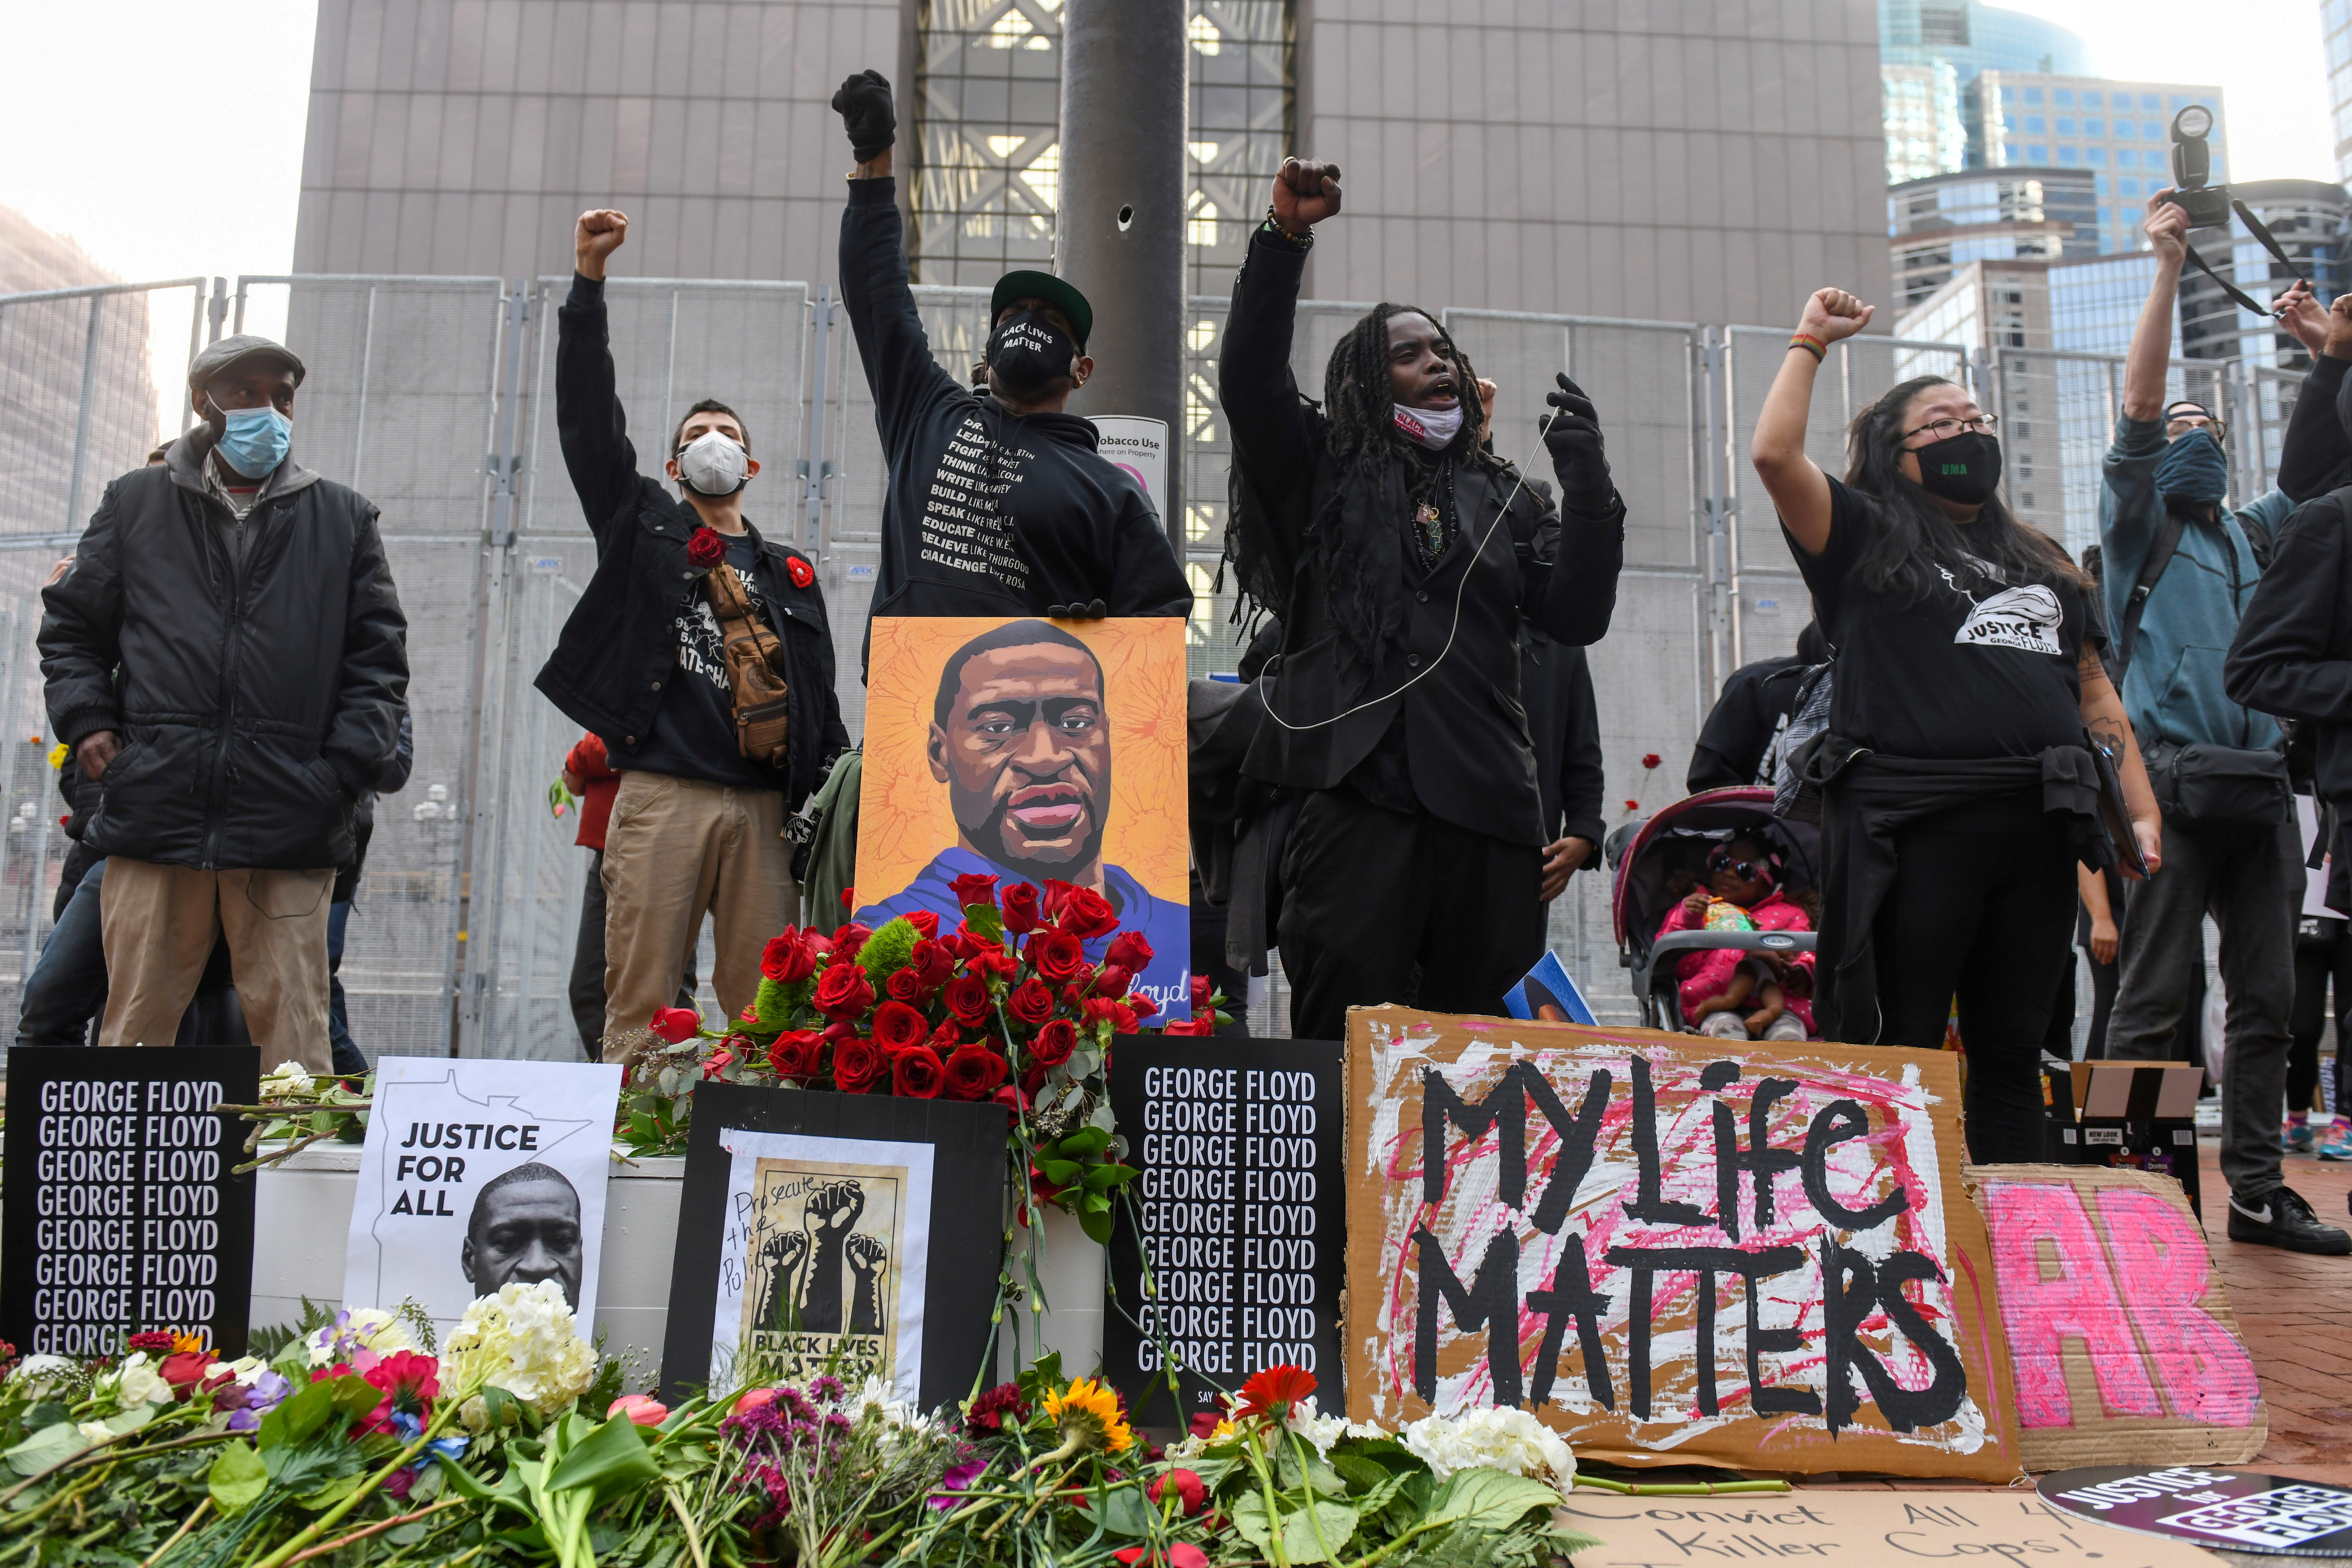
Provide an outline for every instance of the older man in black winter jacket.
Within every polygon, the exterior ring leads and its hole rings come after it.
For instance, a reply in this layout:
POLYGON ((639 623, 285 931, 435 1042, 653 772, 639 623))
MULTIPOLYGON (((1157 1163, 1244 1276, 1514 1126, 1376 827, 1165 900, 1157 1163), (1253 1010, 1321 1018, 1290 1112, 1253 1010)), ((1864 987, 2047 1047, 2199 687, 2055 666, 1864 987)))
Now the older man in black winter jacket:
POLYGON ((291 415, 305 367, 291 352, 263 338, 237 334, 208 345, 189 369, 196 424, 166 458, 110 483, 64 575, 47 590, 39 643, 52 725, 103 793, 84 830, 87 847, 108 858, 101 912, 110 986, 101 1046, 170 1042, 219 934, 225 933, 246 1018, 267 1059, 329 1070, 327 930, 335 868, 352 857, 353 805, 393 756, 408 675, 404 623, 371 502, 292 461, 291 415))

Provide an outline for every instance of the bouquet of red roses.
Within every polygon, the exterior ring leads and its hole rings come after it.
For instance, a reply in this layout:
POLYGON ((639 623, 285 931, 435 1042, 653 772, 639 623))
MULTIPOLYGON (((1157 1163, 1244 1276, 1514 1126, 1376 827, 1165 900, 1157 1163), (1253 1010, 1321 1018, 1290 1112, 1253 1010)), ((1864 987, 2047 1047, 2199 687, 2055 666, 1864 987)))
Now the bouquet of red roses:
MULTIPOLYGON (((721 1029, 712 1029, 691 1009, 662 1008, 649 1025, 661 1042, 633 1069, 631 1121, 646 1118, 656 1139, 681 1123, 676 1104, 698 1079, 1000 1103, 1014 1117, 1008 1145, 1034 1199, 1066 1208, 1097 1239, 1108 1238, 1114 1194, 1137 1173, 1120 1162, 1106 1090, 1107 1058, 1116 1036, 1135 1033, 1158 1011, 1153 1000, 1129 989, 1154 955, 1140 932, 1118 931, 1117 913, 1099 893, 1066 883, 1018 884, 999 894, 997 877, 967 875, 954 883, 965 918, 949 932, 929 911, 893 919, 874 931, 851 921, 828 933, 791 926, 767 944, 755 1004, 721 1029), (1086 958, 1086 942, 1110 938, 1098 965, 1086 958)), ((1195 982, 1194 1016, 1167 1032, 1209 1033, 1219 1016, 1203 983, 1195 982)))

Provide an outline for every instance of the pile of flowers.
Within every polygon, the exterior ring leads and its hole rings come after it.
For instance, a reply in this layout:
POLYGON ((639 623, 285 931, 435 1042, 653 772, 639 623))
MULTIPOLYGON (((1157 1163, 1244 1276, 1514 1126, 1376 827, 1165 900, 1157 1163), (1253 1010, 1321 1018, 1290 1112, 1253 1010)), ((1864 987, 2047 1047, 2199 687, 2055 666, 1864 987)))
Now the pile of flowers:
POLYGON ((878 1380, 710 1388, 674 1399, 622 1391, 626 1367, 584 1343, 554 1284, 510 1285, 475 1302, 444 1345, 415 1308, 309 1311, 299 1328, 256 1335, 255 1355, 221 1362, 187 1336, 141 1334, 112 1361, 0 1354, 0 1561, 166 1568, 278 1568, 459 1563, 632 1568, 969 1568, 1015 1562, 1086 1568, 1234 1568, 1318 1563, 1405 1568, 1468 1563, 1538 1568, 1593 1543, 1553 1523, 1577 1469, 1566 1445, 1521 1410, 1480 1411, 1387 1432, 1318 1413, 1312 1375, 1294 1366, 1261 1371, 1166 1452, 1153 1448, 1111 1387, 1065 1374, 1050 1354, 1012 1382, 928 1415, 899 1400, 878 1380))
MULTIPOLYGON (((1155 955, 1141 932, 1119 930, 1116 912, 1098 892, 1060 881, 999 889, 997 877, 967 875, 954 883, 964 918, 950 931, 929 911, 896 918, 872 931, 852 921, 829 933, 791 926, 766 945, 756 1001, 740 1017, 714 1029, 691 1009, 664 1008, 650 1020, 654 1042, 634 1067, 622 1135, 640 1151, 671 1148, 683 1140, 687 1097, 698 1080, 998 1103, 1012 1114, 1007 1151, 1033 1198, 1067 1210, 1097 1239, 1108 1238, 1115 1194, 1137 1173, 1119 1161, 1105 1085, 1112 1041, 1153 1024, 1158 1004, 1131 986, 1155 955)), ((1224 1017, 1205 979, 1195 981, 1192 1017, 1158 1026, 1165 1032, 1208 1035, 1224 1017)))

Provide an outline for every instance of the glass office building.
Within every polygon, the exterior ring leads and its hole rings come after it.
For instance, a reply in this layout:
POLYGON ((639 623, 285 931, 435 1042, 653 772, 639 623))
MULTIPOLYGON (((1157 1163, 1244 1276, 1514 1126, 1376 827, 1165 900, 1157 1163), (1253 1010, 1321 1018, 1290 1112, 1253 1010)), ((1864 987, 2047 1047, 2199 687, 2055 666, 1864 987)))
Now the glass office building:
POLYGON ((2336 158, 2340 181, 2352 182, 2352 0, 2322 0, 2323 47, 2327 72, 2336 158))
POLYGON ((1968 89, 1966 109, 1972 123, 1972 144, 1982 148, 1982 163, 1991 166, 2052 166, 2085 171, 2092 178, 2097 198, 2100 250, 2108 254, 2139 248, 2146 198, 2170 184, 2168 129, 2173 116, 2194 102, 2212 110, 2217 125, 2210 140, 2213 182, 2226 182, 2228 166, 2222 92, 2213 86, 2112 81, 2098 78, 1988 70, 1968 89))
POLYGON ((1912 181, 1890 188, 1887 198, 1894 279, 1899 310, 1918 306, 1969 262, 2019 258, 2056 259, 2098 254, 2095 195, 2091 177, 2081 170, 1969 170, 1912 181))
POLYGON ((2086 72, 2092 68, 2088 47, 2078 35, 2037 18, 1963 0, 1940 5, 1912 0, 1879 0, 1881 74, 1889 184, 1898 184, 1986 162, 1973 151, 1965 90, 1982 70, 1996 68, 2032 71, 2086 72))

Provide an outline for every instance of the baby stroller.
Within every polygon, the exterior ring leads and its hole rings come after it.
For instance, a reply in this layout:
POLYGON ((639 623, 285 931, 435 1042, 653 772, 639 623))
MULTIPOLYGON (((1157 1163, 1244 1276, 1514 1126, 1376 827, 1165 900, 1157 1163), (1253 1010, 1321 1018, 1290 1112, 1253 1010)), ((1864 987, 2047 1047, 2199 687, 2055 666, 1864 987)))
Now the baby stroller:
POLYGON ((1643 1026, 1679 1030, 1685 1027, 1676 997, 1675 963, 1682 953, 1697 949, 1732 949, 1785 954, 1814 950, 1814 931, 1706 930, 1657 933, 1676 897, 1669 889, 1677 869, 1700 869, 1708 848, 1737 835, 1767 841, 1783 856, 1782 887, 1798 889, 1818 886, 1819 837, 1816 827, 1776 817, 1772 811, 1775 792, 1767 786, 1739 786, 1704 791, 1662 809, 1648 819, 1622 826, 1609 836, 1604 853, 1615 878, 1612 915, 1622 966, 1631 970, 1633 988, 1643 1026))

